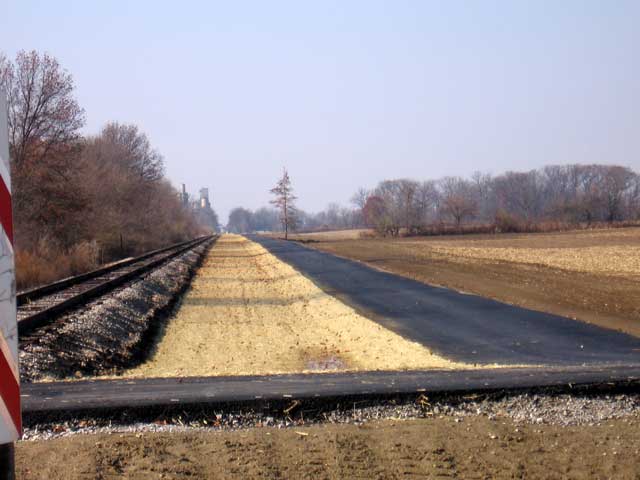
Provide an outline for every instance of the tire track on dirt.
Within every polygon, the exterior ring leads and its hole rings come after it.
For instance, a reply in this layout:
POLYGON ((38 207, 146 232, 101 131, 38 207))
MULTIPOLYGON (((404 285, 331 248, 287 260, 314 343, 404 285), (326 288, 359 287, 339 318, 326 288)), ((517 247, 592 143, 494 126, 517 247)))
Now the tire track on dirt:
POLYGON ((380 461, 380 456, 373 451, 369 446, 369 441, 365 435, 348 433, 346 434, 336 434, 335 440, 336 454, 336 465, 338 475, 334 478, 373 479, 382 479, 386 478, 384 463, 380 461))
POLYGON ((242 442, 241 439, 225 441, 226 453, 226 460, 224 466, 224 478, 240 479, 257 478, 269 480, 277 480, 285 478, 279 466, 279 457, 274 450, 273 442, 268 437, 259 441, 242 442))

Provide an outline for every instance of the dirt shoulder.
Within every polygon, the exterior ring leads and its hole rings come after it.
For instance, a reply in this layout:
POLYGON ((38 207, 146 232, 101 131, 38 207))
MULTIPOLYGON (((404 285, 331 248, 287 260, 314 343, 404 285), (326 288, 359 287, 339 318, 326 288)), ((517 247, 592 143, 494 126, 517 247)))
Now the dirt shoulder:
POLYGON ((325 241, 320 239, 308 246, 327 252, 360 261, 377 268, 430 284, 444 286, 532 309, 560 315, 640 336, 640 228, 614 230, 567 232, 551 234, 505 235, 485 235, 390 239, 372 239, 325 241))
POLYGON ((158 337, 155 349, 145 363, 122 374, 127 377, 204 376, 215 375, 255 375, 280 373, 373 370, 396 370, 469 367, 432 354, 424 345, 409 341, 357 313, 350 307, 324 292, 290 266, 279 260, 258 244, 236 235, 224 235, 213 246, 175 314, 158 337))
POLYGON ((372 478, 378 479, 411 478, 577 478, 608 478, 635 479, 640 468, 640 421, 637 417, 610 421, 597 426, 565 426, 521 424, 508 419, 491 420, 485 417, 452 418, 442 417, 405 421, 387 420, 358 425, 320 425, 285 429, 263 428, 226 432, 142 433, 102 435, 79 435, 47 441, 22 442, 17 445, 17 474, 20 479, 84 478, 187 478, 242 479, 264 478, 319 479, 372 478))

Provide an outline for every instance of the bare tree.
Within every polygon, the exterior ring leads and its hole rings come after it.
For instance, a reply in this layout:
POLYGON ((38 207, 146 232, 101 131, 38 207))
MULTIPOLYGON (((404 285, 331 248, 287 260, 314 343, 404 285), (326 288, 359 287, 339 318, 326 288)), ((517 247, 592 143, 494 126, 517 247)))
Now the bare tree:
POLYGON ((440 181, 441 195, 441 208, 445 214, 450 215, 454 220, 458 228, 464 219, 474 216, 477 211, 477 205, 474 196, 474 191, 471 183, 459 177, 445 177, 440 181))
POLYGON ((18 53, 14 62, 0 53, 0 87, 7 91, 9 114, 9 132, 16 244, 19 272, 39 272, 20 276, 19 281, 22 288, 76 273, 94 267, 100 260, 109 261, 124 253, 131 254, 190 238, 203 231, 192 214, 179 199, 176 191, 163 176, 161 156, 151 147, 147 137, 134 126, 110 124, 96 137, 82 138, 79 131, 84 123, 84 112, 75 99, 73 79, 52 56, 31 51, 18 53), (123 248, 123 237, 126 243, 126 253, 123 248))
POLYGON ((476 217, 481 220, 486 221, 492 220, 496 212, 496 207, 493 195, 493 180, 490 174, 477 171, 472 174, 471 179, 475 192, 477 205, 476 217))
POLYGON ((9 130, 11 157, 15 165, 19 166, 29 157, 37 161, 48 155, 52 149, 60 145, 68 145, 74 143, 79 137, 79 130, 84 124, 84 111, 73 97, 74 83, 71 75, 62 68, 54 57, 34 51, 19 51, 14 64, 5 56, 0 54, 0 85, 7 91, 9 110, 9 130))
POLYGON ((66 248, 76 242, 86 233, 87 223, 82 211, 87 193, 81 181, 81 172, 78 164, 79 142, 79 130, 84 123, 84 114, 73 96, 74 84, 71 76, 61 68, 56 59, 46 54, 20 51, 14 63, 0 53, 0 87, 7 91, 10 153, 14 188, 13 202, 16 230, 16 243, 23 247, 32 247, 37 238, 50 237, 50 243, 57 243, 66 248))
POLYGON ((604 192, 602 186, 602 169, 596 165, 575 165, 572 169, 572 175, 575 176, 576 188, 575 196, 569 204, 568 208, 573 214, 574 218, 578 221, 586 221, 589 226, 595 220, 600 219, 603 215, 604 192))
POLYGON ((297 212, 298 225, 309 230, 347 228, 366 225, 385 235, 397 236, 405 232, 409 234, 430 231, 429 224, 449 218, 461 230, 462 223, 469 222, 498 231, 521 231, 525 229, 552 228, 555 222, 587 222, 630 220, 640 219, 640 176, 627 167, 603 165, 552 165, 527 172, 510 172, 494 177, 486 173, 474 172, 469 179, 455 177, 419 182, 409 179, 383 180, 372 190, 361 188, 350 198, 356 209, 345 208, 336 203, 331 203, 322 211, 315 213, 297 212))
POLYGON ((280 227, 279 216, 278 211, 270 208, 262 207, 255 211, 252 216, 252 223, 254 231, 276 231, 280 227))
POLYGON ((135 126, 110 123, 97 136, 88 138, 83 141, 80 166, 83 173, 83 186, 91 193, 82 209, 91 226, 91 236, 103 246, 108 256, 140 251, 195 235, 199 230, 197 223, 210 229, 218 224, 215 212, 209 208, 193 210, 184 207, 176 192, 165 180, 162 174, 162 158, 151 146, 146 135, 135 126))
POLYGON ((354 194, 351 198, 351 202, 357 209, 356 214, 354 219, 356 226, 360 226, 365 224, 364 214, 364 210, 367 200, 371 194, 370 190, 360 187, 354 194))
POLYGON ((420 186, 418 182, 407 179, 398 179, 394 180, 387 180, 380 182, 374 191, 374 196, 381 198, 384 204, 384 213, 378 217, 377 228, 395 236, 399 235, 401 228, 411 230, 418 223, 419 212, 417 202, 417 193, 420 186))
POLYGON ((363 209, 369 196, 371 194, 369 190, 361 187, 354 194, 351 198, 351 203, 361 210, 363 209))
POLYGON ((634 182, 636 175, 632 170, 626 167, 616 166, 608 166, 605 171, 603 184, 605 197, 606 220, 610 222, 622 219, 625 202, 632 192, 635 185, 634 182))
POLYGON ((494 189, 496 193, 499 207, 524 219, 528 222, 538 221, 543 210, 542 206, 544 201, 541 175, 537 171, 533 170, 528 172, 508 172, 494 179, 494 189))
POLYGON ((134 176, 145 182, 153 182, 159 180, 163 175, 163 159, 161 155, 153 149, 147 136, 134 125, 121 124, 117 122, 113 122, 106 125, 101 132, 101 136, 104 141, 118 147, 120 151, 118 162, 134 176))
POLYGON ((407 179, 398 180, 399 184, 399 199, 400 207, 402 214, 402 224, 408 233, 418 224, 417 194, 419 187, 419 183, 415 181, 407 179))
POLYGON ((251 211, 241 207, 236 207, 230 212, 228 221, 227 226, 228 231, 232 233, 248 233, 253 231, 253 218, 252 220, 253 214, 251 211))
POLYGON ((432 180, 424 181, 418 185, 415 197, 415 203, 417 222, 418 224, 423 225, 427 223, 433 219, 433 215, 439 199, 439 193, 436 186, 436 182, 432 180))
POLYGON ((270 202, 280 210, 280 218, 285 234, 285 239, 287 239, 289 230, 295 229, 296 223, 296 209, 294 201, 298 198, 293 195, 293 190, 288 172, 285 168, 281 178, 270 192, 275 195, 275 199, 270 202))
POLYGON ((385 206, 383 198, 379 196, 373 195, 368 198, 364 208, 363 209, 364 224, 369 227, 375 227, 379 229, 384 220, 385 214, 385 206))

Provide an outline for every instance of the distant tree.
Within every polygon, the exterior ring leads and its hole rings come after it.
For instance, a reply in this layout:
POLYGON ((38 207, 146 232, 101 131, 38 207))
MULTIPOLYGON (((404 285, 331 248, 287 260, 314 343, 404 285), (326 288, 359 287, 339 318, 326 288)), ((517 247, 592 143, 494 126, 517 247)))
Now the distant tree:
POLYGON ((228 221, 227 226, 228 231, 232 233, 248 233, 253 231, 252 220, 252 213, 251 211, 241 207, 236 207, 230 212, 228 221))
POLYGON ((586 221, 588 225, 604 216, 604 193, 602 185, 602 172, 600 166, 596 165, 573 165, 571 169, 571 175, 575 178, 574 183, 574 192, 572 197, 567 203, 566 208, 572 220, 579 221, 586 221))
POLYGON ((432 180, 428 181, 424 181, 419 184, 416 191, 415 197, 416 219, 418 224, 423 225, 427 223, 433 219, 434 212, 439 200, 439 194, 435 181, 432 180))
POLYGON ((365 207, 366 202, 370 195, 370 191, 368 189, 360 187, 354 194, 351 198, 351 203, 357 207, 361 210, 365 207))
POLYGON ((270 208, 263 207, 253 212, 252 221, 254 231, 277 231, 280 227, 279 214, 277 210, 270 208))
POLYGON ((440 181, 441 195, 441 208, 443 212, 453 218, 458 228, 463 220, 474 216, 477 211, 477 205, 472 184, 468 181, 458 177, 445 177, 440 181))
POLYGON ((418 182, 407 179, 396 179, 394 180, 384 180, 379 183, 374 192, 376 196, 382 198, 384 205, 383 223, 378 222, 378 229, 382 229, 393 236, 398 236, 402 227, 409 231, 418 224, 419 219, 418 202, 418 192, 420 185, 418 182))
POLYGON ((401 224, 409 233, 419 222, 418 218, 419 216, 417 201, 420 184, 416 181, 406 179, 397 181, 399 182, 399 198, 397 199, 400 203, 399 208, 401 212, 401 224))
POLYGON ((603 178, 603 186, 605 202, 606 219, 609 223, 623 218, 625 206, 625 201, 629 199, 631 195, 634 191, 636 175, 632 170, 626 167, 616 166, 606 166, 603 178))
POLYGON ((326 207, 325 214, 324 223, 326 223, 326 228, 338 228, 342 227, 342 208, 338 203, 332 202, 326 207))
POLYGON ((498 207, 518 216, 530 223, 539 220, 544 209, 543 187, 542 176, 538 171, 533 170, 528 172, 508 172, 494 179, 493 187, 497 197, 498 207))
POLYGON ((364 217, 364 208, 366 204, 367 200, 371 194, 369 190, 361 187, 354 194, 351 198, 351 203, 358 209, 353 212, 354 216, 353 221, 355 225, 353 226, 361 226, 365 224, 364 217))
POLYGON ((385 213, 385 209, 384 200, 378 196, 373 195, 369 196, 363 209, 363 213, 365 225, 369 227, 376 227, 380 224, 384 217, 385 213))
POLYGON ((490 174, 477 171, 472 174, 471 179, 476 199, 477 208, 476 215, 476 219, 483 221, 490 221, 495 218, 496 208, 495 199, 493 189, 493 180, 490 174))
POLYGON ((640 175, 636 174, 633 180, 632 185, 629 191, 629 195, 627 201, 627 206, 626 217, 635 220, 640 219, 640 175))
POLYGON ((296 225, 296 213, 295 200, 298 198, 293 195, 293 190, 288 172, 285 168, 281 178, 270 192, 276 197, 270 203, 277 207, 280 212, 280 219, 285 235, 285 239, 287 239, 289 231, 295 229, 296 225))

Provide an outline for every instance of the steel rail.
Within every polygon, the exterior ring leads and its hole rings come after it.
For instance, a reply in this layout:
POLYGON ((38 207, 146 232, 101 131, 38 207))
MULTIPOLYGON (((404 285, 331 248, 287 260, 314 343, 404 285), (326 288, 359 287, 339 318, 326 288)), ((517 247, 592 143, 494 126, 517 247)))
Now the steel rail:
POLYGON ((147 252, 139 256, 124 259, 85 273, 70 277, 65 278, 51 283, 26 290, 21 291, 17 293, 16 298, 18 307, 36 299, 55 292, 63 290, 69 287, 112 271, 161 253, 183 246, 190 244, 200 239, 209 237, 200 237, 196 239, 183 242, 147 252))
POLYGON ((205 236, 192 240, 149 252, 137 257, 119 262, 100 269, 56 282, 21 293, 18 297, 18 325, 19 335, 23 336, 49 323, 60 314, 106 293, 131 280, 157 267, 171 259, 199 245, 208 240, 217 238, 213 236, 205 236))

